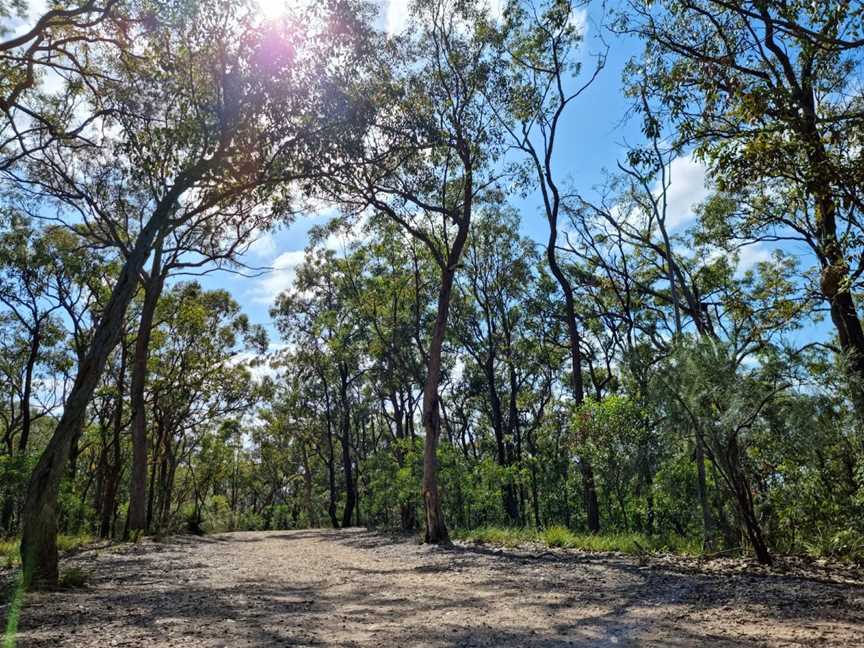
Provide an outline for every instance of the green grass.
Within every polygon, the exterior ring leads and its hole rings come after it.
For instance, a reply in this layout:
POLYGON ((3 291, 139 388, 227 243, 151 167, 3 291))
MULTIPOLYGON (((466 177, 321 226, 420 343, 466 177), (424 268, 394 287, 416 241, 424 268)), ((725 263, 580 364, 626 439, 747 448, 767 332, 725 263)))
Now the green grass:
POLYGON ((469 541, 506 547, 513 547, 537 541, 537 534, 534 529, 520 528, 496 527, 482 527, 470 530, 457 530, 453 534, 456 539, 469 541))
POLYGON ((16 538, 5 538, 0 540, 0 567, 10 568, 16 565, 19 560, 19 549, 20 541, 16 538))
POLYGON ((617 552, 636 555, 647 553, 671 553, 691 555, 697 555, 701 552, 699 542, 677 538, 663 538, 634 533, 587 534, 575 533, 563 526, 553 526, 545 529, 492 527, 484 527, 476 529, 457 531, 454 535, 457 539, 505 547, 516 547, 532 543, 552 548, 563 548, 594 552, 617 552))
MULTIPOLYGON (((0 567, 10 568, 16 566, 20 561, 20 551, 19 553, 20 541, 18 538, 6 538, 0 540, 0 567)), ((71 551, 96 541, 96 538, 87 534, 77 534, 75 535, 59 535, 57 541, 58 549, 61 553, 71 551)))

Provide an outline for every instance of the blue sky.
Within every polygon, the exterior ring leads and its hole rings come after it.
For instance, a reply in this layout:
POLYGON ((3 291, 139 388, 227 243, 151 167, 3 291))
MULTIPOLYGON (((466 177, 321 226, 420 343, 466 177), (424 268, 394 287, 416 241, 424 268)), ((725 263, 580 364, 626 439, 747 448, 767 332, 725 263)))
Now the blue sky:
MULTIPOLYGON (((640 143, 640 136, 637 120, 626 121, 627 103, 621 92, 621 77, 625 63, 640 50, 639 42, 614 35, 603 27, 605 20, 600 11, 601 2, 595 0, 578 17, 585 26, 586 37, 582 52, 584 68, 588 74, 594 66, 592 55, 609 47, 605 67, 591 87, 569 107, 560 130, 555 163, 565 188, 590 197, 604 178, 604 169, 615 169, 616 162, 623 157, 625 143, 640 143)), ((323 223, 332 215, 333 211, 300 216, 291 224, 261 237, 240 260, 250 267, 267 268, 250 277, 224 272, 215 272, 199 279, 206 288, 227 288, 254 323, 264 325, 270 333, 272 343, 279 343, 268 312, 277 294, 291 285, 295 267, 302 262, 310 228, 323 223)), ((674 229, 686 227, 693 219, 692 206, 707 196, 704 168, 686 157, 673 162, 671 170, 672 183, 669 190, 670 212, 669 221, 674 229)), ((547 237, 547 227, 537 194, 525 198, 513 197, 510 202, 520 211, 522 233, 541 242, 547 237)), ((406 0, 375 0, 380 3, 379 26, 393 34, 410 26, 406 0)), ((315 0, 257 0, 265 16, 277 16, 287 2, 311 3, 315 0)), ((742 268, 769 257, 770 248, 754 246, 742 251, 742 268)), ((30 6, 30 18, 13 26, 16 32, 22 31, 45 11, 46 0, 34 0, 30 6)), ((491 13, 500 14, 505 0, 487 0, 491 13)), ((181 276, 173 281, 189 279, 181 276)))
MULTIPOLYGON (((588 74, 593 67, 593 55, 609 46, 605 68, 586 92, 570 105, 560 129, 555 162, 559 175, 565 177, 564 186, 589 197, 604 178, 604 169, 615 169, 616 162, 623 157, 625 143, 641 143, 637 120, 625 120, 628 104, 621 91, 621 77, 625 63, 640 51, 640 44, 633 39, 613 34, 602 26, 608 21, 600 12, 601 2, 594 0, 578 17, 585 26, 586 37, 582 52, 583 64, 588 74)), ((227 288, 253 322, 264 325, 270 332, 272 341, 277 342, 268 311, 278 293, 290 286, 294 269, 302 260, 310 228, 327 220, 331 213, 302 215, 291 224, 262 236, 241 260, 250 267, 269 268, 250 278, 226 272, 213 273, 199 279, 207 288, 227 288)), ((673 161, 671 172, 672 182, 669 189, 670 217, 673 229, 686 227, 693 219, 692 206, 707 196, 704 168, 687 157, 673 161)), ((512 197, 511 202, 520 212, 522 233, 541 242, 547 237, 547 228, 537 194, 526 198, 512 197)), ((393 33, 411 26, 406 0, 374 0, 380 3, 379 26, 393 33)), ((27 21, 12 20, 10 26, 18 33, 25 31, 46 9, 46 0, 32 0, 27 21)), ((316 0, 257 0, 265 17, 278 15, 287 3, 311 3, 316 0)), ((742 251, 742 268, 769 257, 771 249, 764 246, 753 246, 742 251)), ((491 13, 500 14, 505 0, 487 0, 491 13)))
MULTIPOLYGON (((634 120, 623 122, 628 105, 621 93, 621 74, 626 61, 638 51, 638 43, 615 36, 602 28, 603 17, 595 9, 588 12, 585 21, 587 32, 584 51, 590 54, 602 50, 601 34, 609 48, 606 66, 592 86, 570 106, 561 129, 556 164, 567 180, 566 184, 584 194, 592 194, 592 188, 602 183, 604 169, 614 169, 616 161, 622 157, 624 142, 637 143, 640 137, 638 125, 634 120)), ((268 311, 275 296, 290 285, 294 267, 302 261, 309 229, 327 220, 327 215, 300 216, 294 223, 260 239, 242 259, 251 266, 269 266, 275 268, 257 277, 248 278, 224 273, 215 274, 202 279, 205 286, 229 289, 253 322, 266 325, 276 342, 268 311)), ((675 220, 684 226, 692 213, 690 207, 705 196, 704 170, 688 159, 678 159, 673 166, 673 182, 670 190, 675 220)), ((510 202, 520 210, 523 234, 541 241, 547 236, 546 221, 540 210, 538 195, 524 199, 514 196, 510 202)), ((407 24, 406 5, 399 0, 384 0, 380 20, 390 31, 397 31, 407 24)), ((587 56, 584 64, 587 71, 593 64, 593 59, 587 56)))

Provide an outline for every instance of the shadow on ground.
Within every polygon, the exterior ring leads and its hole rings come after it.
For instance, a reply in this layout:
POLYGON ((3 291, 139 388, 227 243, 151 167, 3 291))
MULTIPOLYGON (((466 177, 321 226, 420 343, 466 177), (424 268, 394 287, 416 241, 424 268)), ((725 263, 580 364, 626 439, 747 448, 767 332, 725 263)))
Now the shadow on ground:
POLYGON ((628 559, 569 555, 546 560, 480 547, 439 548, 419 545, 415 538, 355 530, 225 534, 211 538, 179 537, 163 543, 145 543, 72 559, 92 576, 84 590, 34 595, 27 601, 18 644, 20 648, 65 645, 80 647, 127 646, 207 648, 245 646, 467 646, 535 647, 651 645, 662 646, 786 645, 796 642, 844 643, 864 632, 864 594, 861 587, 737 573, 719 574, 688 573, 642 565, 628 559))

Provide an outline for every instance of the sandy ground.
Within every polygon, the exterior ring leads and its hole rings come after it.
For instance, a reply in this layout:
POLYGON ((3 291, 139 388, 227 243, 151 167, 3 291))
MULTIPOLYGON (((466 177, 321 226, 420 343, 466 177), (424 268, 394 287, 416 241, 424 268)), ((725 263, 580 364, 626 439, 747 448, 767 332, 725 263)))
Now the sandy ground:
POLYGON ((244 646, 528 647, 601 646, 783 646, 816 645, 864 646, 864 586, 859 573, 757 573, 743 562, 700 563, 559 552, 534 553, 468 546, 443 549, 363 530, 238 533, 202 538, 185 537, 84 552, 63 561, 65 569, 76 566, 89 573, 89 584, 81 589, 32 595, 27 599, 17 644, 19 648, 53 646, 234 648, 244 646))

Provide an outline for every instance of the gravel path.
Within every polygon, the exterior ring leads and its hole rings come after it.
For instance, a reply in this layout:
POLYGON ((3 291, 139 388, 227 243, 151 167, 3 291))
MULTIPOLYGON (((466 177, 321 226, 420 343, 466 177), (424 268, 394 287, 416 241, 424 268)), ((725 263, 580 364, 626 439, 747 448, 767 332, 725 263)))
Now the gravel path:
POLYGON ((236 648, 244 646, 528 647, 601 646, 729 646, 864 645, 864 584, 854 575, 831 579, 769 573, 754 574, 738 561, 715 567, 654 560, 648 562, 617 556, 593 556, 569 552, 533 554, 464 546, 442 549, 362 530, 235 533, 203 538, 179 537, 163 543, 150 542, 84 552, 64 561, 64 569, 75 565, 91 575, 85 589, 30 595, 22 615, 18 647, 68 646, 77 648, 132 647, 236 648))

